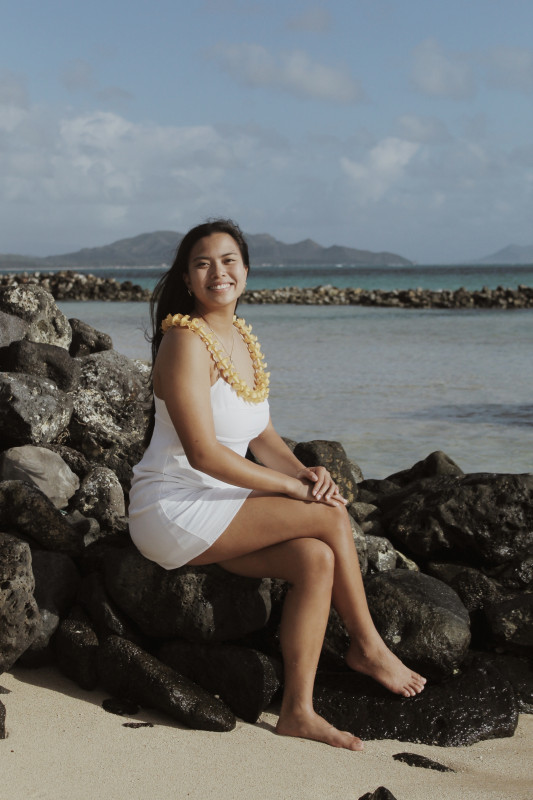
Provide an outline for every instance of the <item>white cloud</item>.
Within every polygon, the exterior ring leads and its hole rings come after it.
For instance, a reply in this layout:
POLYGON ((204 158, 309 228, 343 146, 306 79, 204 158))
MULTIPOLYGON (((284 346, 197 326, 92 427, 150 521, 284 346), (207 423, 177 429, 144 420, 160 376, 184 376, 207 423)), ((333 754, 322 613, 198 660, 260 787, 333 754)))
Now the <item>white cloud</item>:
POLYGON ((528 93, 533 93, 533 49, 515 48, 501 46, 490 49, 485 57, 488 69, 488 81, 490 85, 499 88, 516 90, 528 93))
POLYGON ((419 149, 419 144, 390 137, 383 140, 371 149, 363 161, 357 162, 345 157, 341 158, 341 166, 343 170, 350 178, 355 186, 357 201, 362 204, 375 203, 383 198, 403 176, 405 169, 419 149))
POLYGON ((331 21, 331 14, 322 6, 311 6, 298 15, 293 17, 288 21, 287 25, 290 30, 302 32, 322 33, 330 29, 331 21))
POLYGON ((414 49, 411 71, 411 80, 416 89, 426 95, 436 97, 447 97, 455 99, 470 99, 475 93, 475 84, 473 68, 466 55, 458 52, 446 53, 437 40, 433 39, 426 39, 414 49))
POLYGON ((210 125, 194 126, 171 126, 135 123, 116 113, 101 111, 70 115, 54 121, 40 108, 21 109, 24 117, 13 121, 10 133, 0 138, 0 172, 3 177, 3 191, 0 197, 0 218, 3 224, 2 250, 46 254, 74 249, 95 241, 100 242, 141 231, 169 227, 179 230, 183 220, 187 225, 212 214, 233 213, 238 195, 234 185, 250 181, 249 191, 256 197, 259 173, 270 178, 286 169, 287 141, 259 129, 233 126, 224 130, 210 125))
POLYGON ((281 89, 299 97, 318 99, 343 104, 352 104, 364 99, 365 95, 359 81, 352 77, 347 69, 331 67, 311 60, 305 52, 298 50, 274 55, 261 45, 253 44, 220 44, 211 50, 211 55, 239 84, 251 87, 281 89))

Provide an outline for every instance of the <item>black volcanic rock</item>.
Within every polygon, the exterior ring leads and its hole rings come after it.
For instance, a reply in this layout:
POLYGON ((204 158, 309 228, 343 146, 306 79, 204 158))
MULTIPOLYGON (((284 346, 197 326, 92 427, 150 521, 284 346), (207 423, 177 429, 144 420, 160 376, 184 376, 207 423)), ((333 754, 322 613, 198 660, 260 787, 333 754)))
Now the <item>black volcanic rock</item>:
POLYGON ((0 349, 0 369, 7 372, 25 373, 50 380, 60 389, 66 393, 76 388, 81 370, 79 362, 71 357, 65 348, 49 344, 21 340, 12 342, 9 347, 0 349))
POLYGON ((318 674, 315 695, 315 709, 336 727, 350 732, 364 739, 391 739, 440 746, 466 746, 485 739, 507 737, 514 735, 518 719, 517 702, 512 688, 499 671, 488 665, 473 664, 458 675, 439 683, 428 682, 422 692, 414 697, 406 698, 391 694, 366 677, 351 673, 318 674))
POLYGON ((68 319, 72 330, 72 340, 69 351, 72 357, 82 357, 93 353, 111 350, 113 346, 111 337, 107 334, 96 329, 87 323, 75 318, 68 319))
POLYGON ((100 572, 92 572, 85 576, 81 583, 78 594, 78 601, 84 607, 99 638, 103 640, 110 635, 117 635, 143 647, 146 637, 142 636, 132 621, 124 615, 111 599, 105 588, 103 576, 100 572))
POLYGON ((27 335, 29 328, 29 323, 10 313, 0 310, 0 346, 2 349, 7 347, 14 342, 22 339, 27 335))
POLYGON ((403 661, 427 677, 448 675, 462 663, 466 655, 470 641, 469 615, 455 592, 439 580, 417 572, 397 569, 375 575, 365 582, 368 603, 376 628, 392 651, 403 661))
POLYGON ((71 418, 73 406, 71 397, 60 390, 48 379, 21 373, 0 372, 0 436, 4 448, 29 444, 34 445, 41 445, 53 442, 65 431, 71 418))
POLYGON ((34 550, 32 554, 32 569, 35 580, 34 596, 38 606, 40 615, 39 631, 37 636, 29 647, 19 660, 23 666, 35 667, 51 662, 53 655, 50 645, 50 640, 60 624, 61 618, 67 615, 74 601, 79 581, 79 574, 75 565, 70 557, 62 553, 39 550, 34 550))
POLYGON ((138 363, 112 350, 90 354, 81 359, 81 374, 79 386, 72 396, 74 409, 69 427, 72 446, 80 451, 88 458, 113 470, 123 485, 129 485, 131 477, 131 467, 140 460, 144 449, 143 441, 146 424, 146 413, 151 397, 148 384, 148 368, 143 370, 138 363))
POLYGON ((13 531, 24 537, 28 537, 46 549, 62 552, 68 555, 79 555, 83 549, 83 538, 54 505, 34 484, 16 480, 0 481, 0 526, 13 531))
POLYGON ((24 338, 34 342, 40 342, 63 347, 68 350, 71 340, 71 329, 67 319, 55 304, 53 296, 39 285, 23 285, 17 284, 0 287, 0 310, 20 318, 28 324, 28 328, 24 338))
POLYGON ((31 566, 31 556, 29 546, 12 535, 0 532, 0 672, 9 670, 35 639, 39 633, 40 615, 33 593, 35 584, 31 566))
POLYGON ((215 565, 204 567, 187 566, 173 570, 167 570, 143 557, 135 548, 108 550, 105 561, 105 585, 115 603, 149 636, 165 638, 179 637, 199 642, 217 642, 239 638, 265 625, 270 615, 270 581, 239 577, 215 565))
POLYGON ((106 690, 120 699, 128 700, 143 706, 160 710, 179 722, 196 729, 215 731, 229 731, 235 727, 235 717, 226 705, 210 695, 198 685, 173 670, 132 643, 119 637, 111 636, 100 647, 98 653, 98 667, 100 679, 106 690))
POLYGON ((368 792, 359 798, 359 800, 398 800, 385 786, 380 786, 373 792, 368 792))
POLYGON ((249 723, 255 723, 264 709, 268 707, 280 686, 281 662, 275 663, 270 657, 252 648, 235 645, 205 645, 178 640, 174 640, 163 645, 158 654, 159 659, 181 674, 189 678, 226 703, 237 716, 249 723))
POLYGON ((471 565, 498 566, 528 555, 533 545, 533 475, 471 474, 460 477, 446 476, 425 479, 408 487, 398 494, 388 495, 384 521, 388 536, 395 545, 407 550, 410 555, 424 559, 468 560, 471 565))
POLYGON ((403 487, 419 479, 444 475, 460 476, 465 474, 460 467, 448 456, 441 451, 435 451, 409 469, 400 471, 387 477, 388 480, 403 487))
POLYGON ((446 766, 438 762, 419 754, 408 752, 402 752, 393 755, 393 759, 407 764, 411 766, 419 767, 444 772, 456 772, 451 768, 446 766))
POLYGON ((484 652, 477 651, 473 657, 483 664, 488 664, 497 669, 512 686, 516 697, 519 712, 533 714, 533 659, 531 658, 504 653, 484 652))
POLYGON ((333 479, 339 488, 341 495, 347 499, 349 503, 353 503, 357 497, 357 470, 347 456, 343 446, 338 442, 318 440, 298 443, 293 450, 295 455, 306 467, 320 465, 326 467, 330 472, 333 479))
POLYGON ((64 675, 73 681, 83 689, 89 691, 95 689, 98 683, 97 655, 99 646, 99 641, 90 623, 84 614, 79 609, 75 609, 70 617, 61 621, 53 641, 55 650, 57 666, 64 675))
POLYGON ((485 616, 495 644, 500 646, 511 652, 533 656, 533 593, 526 592, 488 605, 485 609, 485 616))

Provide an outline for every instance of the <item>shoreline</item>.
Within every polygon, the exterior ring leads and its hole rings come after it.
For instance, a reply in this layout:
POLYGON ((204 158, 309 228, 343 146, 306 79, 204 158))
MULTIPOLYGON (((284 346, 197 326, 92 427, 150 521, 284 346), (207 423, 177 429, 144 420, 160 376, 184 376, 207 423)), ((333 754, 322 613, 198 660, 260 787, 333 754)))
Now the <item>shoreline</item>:
POLYGON ((7 709, 8 738, 1 742, 3 791, 10 800, 25 800, 29 797, 87 800, 93 796, 96 781, 100 796, 117 800, 139 800, 148 796, 171 800, 177 797, 192 800, 232 800, 240 796, 256 800, 315 800, 321 796, 333 800, 356 799, 385 785, 397 800, 425 800, 435 792, 443 800, 523 800, 531 794, 529 758, 533 744, 533 716, 521 714, 518 729, 512 738, 486 740, 467 747, 442 747, 407 743, 393 740, 366 741, 363 753, 353 753, 306 740, 281 738, 271 732, 276 717, 269 708, 254 726, 240 721, 232 732, 220 733, 193 730, 180 726, 158 712, 144 709, 134 717, 122 717, 105 712, 100 704, 108 695, 99 689, 88 693, 50 667, 31 669, 16 667, 0 676, 0 684, 11 692, 1 697, 7 709), (421 754, 455 770, 446 773, 412 766, 393 760, 392 755, 403 752, 421 754), (128 728, 123 725, 130 722, 150 722, 154 727, 128 728))
MULTIPOLYGON (((248 290, 241 296, 241 303, 246 304, 346 305, 401 308, 424 309, 533 309, 533 288, 521 284, 514 288, 498 287, 494 289, 484 287, 480 290, 469 290, 462 288, 455 290, 437 290, 420 288, 387 290, 376 289, 372 290, 354 287, 340 288, 330 285, 311 287, 284 287, 273 289, 248 290)), ((38 285, 50 293, 56 301, 72 301, 147 302, 151 296, 151 291, 129 281, 120 282, 115 279, 63 270, 55 273, 12 273, 0 275, 0 288, 19 285, 38 285)))

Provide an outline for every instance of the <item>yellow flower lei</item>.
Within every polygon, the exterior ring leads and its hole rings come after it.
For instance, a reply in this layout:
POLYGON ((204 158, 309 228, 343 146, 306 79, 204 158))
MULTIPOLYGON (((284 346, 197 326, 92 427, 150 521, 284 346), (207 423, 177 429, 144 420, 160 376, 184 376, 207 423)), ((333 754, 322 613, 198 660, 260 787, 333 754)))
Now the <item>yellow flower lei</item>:
POLYGON ((260 403, 268 397, 269 391, 269 379, 270 373, 265 371, 266 365, 257 337, 253 335, 251 326, 246 324, 244 320, 234 315, 233 324, 242 337, 251 356, 254 372, 254 386, 253 390, 239 376, 231 360, 224 353, 219 343, 198 318, 191 319, 190 315, 177 314, 173 315, 169 314, 163 321, 161 327, 163 334, 173 327, 186 327, 199 335, 206 346, 216 366, 219 373, 241 398, 251 403, 260 403))

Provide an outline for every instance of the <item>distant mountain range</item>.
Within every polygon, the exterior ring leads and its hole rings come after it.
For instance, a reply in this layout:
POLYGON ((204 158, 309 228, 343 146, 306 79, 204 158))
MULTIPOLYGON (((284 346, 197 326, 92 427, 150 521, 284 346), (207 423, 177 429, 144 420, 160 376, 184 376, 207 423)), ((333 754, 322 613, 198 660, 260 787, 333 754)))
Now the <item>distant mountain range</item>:
MULTIPOLYGON (((0 268, 52 269, 90 268, 123 266, 157 266, 171 263, 177 246, 184 235, 171 231, 159 231, 119 240, 106 246, 82 249, 76 252, 40 258, 15 255, 0 255, 0 268)), ((385 266, 410 266, 414 263, 398 255, 387 252, 374 252, 339 246, 323 247, 310 239, 293 244, 286 244, 267 234, 247 235, 251 262, 256 265, 263 264, 281 265, 302 264, 385 266)))
POLYGON ((509 245, 495 253, 476 260, 469 263, 478 264, 491 264, 506 265, 533 264, 533 245, 523 246, 513 245, 509 245))

